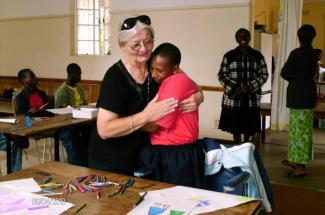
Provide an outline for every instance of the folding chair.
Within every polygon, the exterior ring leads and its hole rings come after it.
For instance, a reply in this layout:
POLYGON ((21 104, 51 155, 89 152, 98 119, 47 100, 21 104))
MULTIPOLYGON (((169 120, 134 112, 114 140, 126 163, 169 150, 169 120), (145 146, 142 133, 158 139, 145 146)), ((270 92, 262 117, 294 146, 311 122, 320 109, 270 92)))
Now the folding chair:
POLYGON ((213 138, 204 138, 199 140, 206 154, 205 165, 204 189, 212 190, 214 191, 223 192, 255 198, 262 200, 263 209, 267 212, 271 212, 274 205, 273 195, 271 189, 267 175, 263 165, 259 157, 258 152, 254 150, 255 148, 254 144, 250 143, 246 143, 238 145, 230 144, 224 144, 224 145, 217 143, 213 138))

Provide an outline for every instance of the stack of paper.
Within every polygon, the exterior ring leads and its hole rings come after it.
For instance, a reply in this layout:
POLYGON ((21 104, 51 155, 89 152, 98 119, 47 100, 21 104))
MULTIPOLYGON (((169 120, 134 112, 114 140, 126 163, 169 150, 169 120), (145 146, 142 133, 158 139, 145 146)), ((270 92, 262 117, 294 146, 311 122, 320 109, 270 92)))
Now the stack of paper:
POLYGON ((17 180, 12 181, 0 182, 0 214, 4 215, 37 214, 49 214, 58 215, 62 213, 70 208, 74 206, 74 204, 66 202, 64 198, 49 198, 36 194, 30 192, 36 192, 41 190, 35 181, 31 178, 27 179, 17 180))
POLYGON ((61 115, 66 114, 71 114, 72 112, 72 108, 58 108, 54 109, 48 109, 46 110, 55 114, 61 115))
POLYGON ((18 123, 18 120, 14 118, 0 118, 0 122, 6 123, 10 123, 13 124, 18 123))
POLYGON ((98 113, 98 109, 96 108, 80 108, 80 111, 79 109, 75 109, 72 111, 73 117, 74 118, 84 118, 89 119, 96 118, 98 113))

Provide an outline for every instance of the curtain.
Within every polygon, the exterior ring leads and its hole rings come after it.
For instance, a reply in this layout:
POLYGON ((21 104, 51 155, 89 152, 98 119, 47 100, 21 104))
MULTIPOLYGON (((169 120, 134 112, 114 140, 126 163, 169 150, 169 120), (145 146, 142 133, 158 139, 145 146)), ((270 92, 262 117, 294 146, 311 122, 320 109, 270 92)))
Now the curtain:
POLYGON ((271 129, 276 130, 288 130, 289 109, 286 106, 286 94, 288 83, 280 77, 281 70, 287 59, 291 51, 296 48, 298 44, 297 31, 301 25, 302 14, 303 0, 281 0, 281 4, 279 20, 279 40, 277 53, 276 58, 276 65, 274 75, 272 90, 271 118, 271 129))

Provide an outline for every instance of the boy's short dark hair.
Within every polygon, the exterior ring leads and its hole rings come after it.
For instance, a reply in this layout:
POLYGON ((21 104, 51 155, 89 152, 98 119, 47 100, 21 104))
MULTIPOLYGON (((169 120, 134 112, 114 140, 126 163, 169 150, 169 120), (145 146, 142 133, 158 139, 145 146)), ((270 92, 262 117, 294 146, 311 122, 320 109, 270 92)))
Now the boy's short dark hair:
POLYGON ((303 25, 298 29, 297 33, 299 41, 299 42, 304 43, 310 44, 315 37, 316 36, 316 32, 315 28, 312 25, 306 24, 304 25, 303 25))
POLYGON ((154 57, 159 55, 160 56, 169 59, 171 66, 178 65, 180 64, 181 60, 181 53, 178 47, 170 43, 164 43, 160 45, 152 52, 151 59, 154 57))
POLYGON ((26 76, 27 73, 32 73, 33 75, 33 71, 31 69, 27 68, 23 69, 18 72, 18 78, 19 82, 23 84, 23 81, 26 76))
POLYGON ((68 65, 67 68, 67 72, 68 76, 70 76, 74 74, 79 74, 81 73, 81 69, 79 65, 75 63, 72 63, 68 65))
POLYGON ((237 39, 237 35, 240 33, 248 34, 249 37, 251 37, 250 31, 244 28, 241 28, 237 30, 235 34, 235 38, 237 39))

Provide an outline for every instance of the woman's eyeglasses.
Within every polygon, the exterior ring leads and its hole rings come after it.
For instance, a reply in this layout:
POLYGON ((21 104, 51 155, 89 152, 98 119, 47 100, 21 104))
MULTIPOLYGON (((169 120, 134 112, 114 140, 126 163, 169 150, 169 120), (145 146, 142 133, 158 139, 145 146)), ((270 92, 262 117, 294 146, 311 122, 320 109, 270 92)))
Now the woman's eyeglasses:
POLYGON ((137 21, 139 21, 147 25, 150 25, 151 24, 151 20, 150 20, 149 16, 145 15, 139 15, 141 16, 133 17, 129 18, 124 21, 121 27, 121 31, 125 30, 129 30, 133 28, 135 25, 137 21))
POLYGON ((152 39, 147 39, 149 40, 139 41, 138 41, 132 44, 128 44, 129 47, 134 51, 139 51, 142 46, 142 45, 147 49, 152 48, 153 46, 154 40, 152 39))

